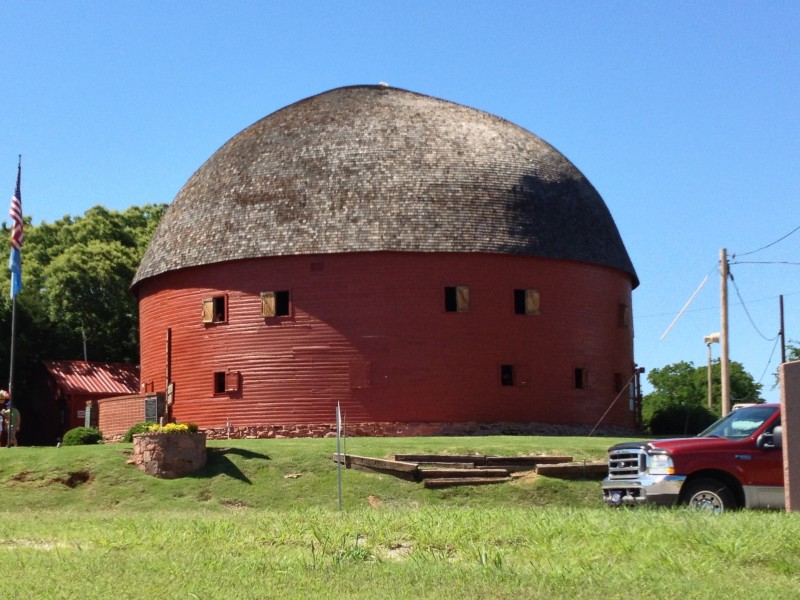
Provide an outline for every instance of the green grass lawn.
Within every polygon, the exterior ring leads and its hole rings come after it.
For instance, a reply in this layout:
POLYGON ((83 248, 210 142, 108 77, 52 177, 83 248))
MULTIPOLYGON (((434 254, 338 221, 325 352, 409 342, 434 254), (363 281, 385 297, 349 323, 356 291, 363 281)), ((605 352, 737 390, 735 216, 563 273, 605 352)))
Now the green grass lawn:
MULTIPOLYGON (((793 514, 744 511, 715 517, 683 510, 611 510, 602 505, 599 481, 563 481, 530 475, 499 485, 433 490, 387 475, 349 470, 343 473, 344 512, 337 511, 335 439, 210 441, 208 466, 196 474, 176 480, 160 480, 144 475, 127 462, 130 444, 59 448, 0 449, 0 581, 6 582, 1 598, 585 598, 755 598, 800 597, 800 518, 793 514)), ((601 459, 614 440, 605 438, 513 437, 468 438, 348 438, 348 453, 384 457, 397 453, 569 454, 579 459, 601 459)))

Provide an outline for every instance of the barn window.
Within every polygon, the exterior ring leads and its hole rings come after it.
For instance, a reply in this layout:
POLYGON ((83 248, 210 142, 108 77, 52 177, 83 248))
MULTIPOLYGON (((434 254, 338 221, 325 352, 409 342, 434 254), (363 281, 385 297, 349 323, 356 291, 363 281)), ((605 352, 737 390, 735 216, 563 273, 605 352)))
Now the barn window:
POLYGON ((453 286, 444 288, 445 304, 445 312, 467 312, 470 307, 470 290, 468 286, 453 286))
POLYGON ((223 295, 205 299, 202 302, 202 323, 214 323, 227 321, 227 297, 224 295, 223 295))
POLYGON ((630 326, 630 308, 627 304, 621 303, 618 306, 618 326, 621 328, 626 328, 630 326))
POLYGON ((522 315, 541 315, 540 304, 540 295, 537 290, 529 289, 514 289, 514 308, 515 314, 522 315))
POLYGON ((500 368, 500 380, 501 386, 514 386, 515 383, 514 370, 515 372, 514 365, 508 364, 502 364, 500 368))
POLYGON ((240 387, 240 381, 241 379, 239 371, 219 371, 214 373, 214 394, 222 394, 234 392, 238 392, 240 387))
POLYGON ((613 374, 613 393, 619 393, 624 389, 625 385, 623 381, 623 375, 617 372, 613 374))
POLYGON ((226 373, 224 371, 220 372, 214 372, 214 394, 220 394, 225 393, 225 377, 226 373))
POLYGON ((290 296, 289 291, 277 291, 263 292, 260 294, 261 298, 261 316, 267 318, 273 317, 290 316, 290 296))
POLYGON ((588 374, 586 368, 575 368, 574 373, 574 385, 575 389, 588 389, 588 374))

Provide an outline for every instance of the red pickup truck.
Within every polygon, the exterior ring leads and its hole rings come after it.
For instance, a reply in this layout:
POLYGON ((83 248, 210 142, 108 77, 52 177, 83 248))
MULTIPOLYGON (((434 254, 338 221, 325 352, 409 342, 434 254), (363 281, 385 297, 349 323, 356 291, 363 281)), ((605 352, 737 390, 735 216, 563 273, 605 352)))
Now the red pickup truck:
POLYGON ((645 442, 624 442, 610 448, 608 461, 609 473, 602 483, 603 497, 609 506, 644 504, 672 505, 679 504, 719 512, 742 507, 782 509, 784 504, 782 441, 780 404, 759 404, 744 407, 733 411, 693 438, 668 439, 645 442))

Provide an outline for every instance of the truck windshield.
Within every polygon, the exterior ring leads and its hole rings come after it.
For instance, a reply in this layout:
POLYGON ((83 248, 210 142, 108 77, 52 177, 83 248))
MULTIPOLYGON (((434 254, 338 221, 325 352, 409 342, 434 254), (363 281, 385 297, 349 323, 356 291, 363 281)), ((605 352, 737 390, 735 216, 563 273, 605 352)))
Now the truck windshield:
POLYGON ((749 437, 778 411, 778 405, 763 404, 755 406, 741 408, 730 413, 699 434, 698 437, 721 437, 729 439, 743 439, 749 437))

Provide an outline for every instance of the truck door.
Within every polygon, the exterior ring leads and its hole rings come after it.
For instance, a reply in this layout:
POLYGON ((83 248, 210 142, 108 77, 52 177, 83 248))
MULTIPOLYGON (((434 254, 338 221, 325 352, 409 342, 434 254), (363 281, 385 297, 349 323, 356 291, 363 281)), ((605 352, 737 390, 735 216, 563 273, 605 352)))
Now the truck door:
MULTIPOLYGON (((741 469, 741 479, 744 489, 746 506, 750 508, 784 508, 783 465, 782 449, 767 445, 759 448, 756 437, 748 441, 747 448, 743 448, 736 452, 734 457, 737 467, 741 469)), ((780 424, 779 417, 767 426, 764 432, 771 434, 775 426, 780 424)))

